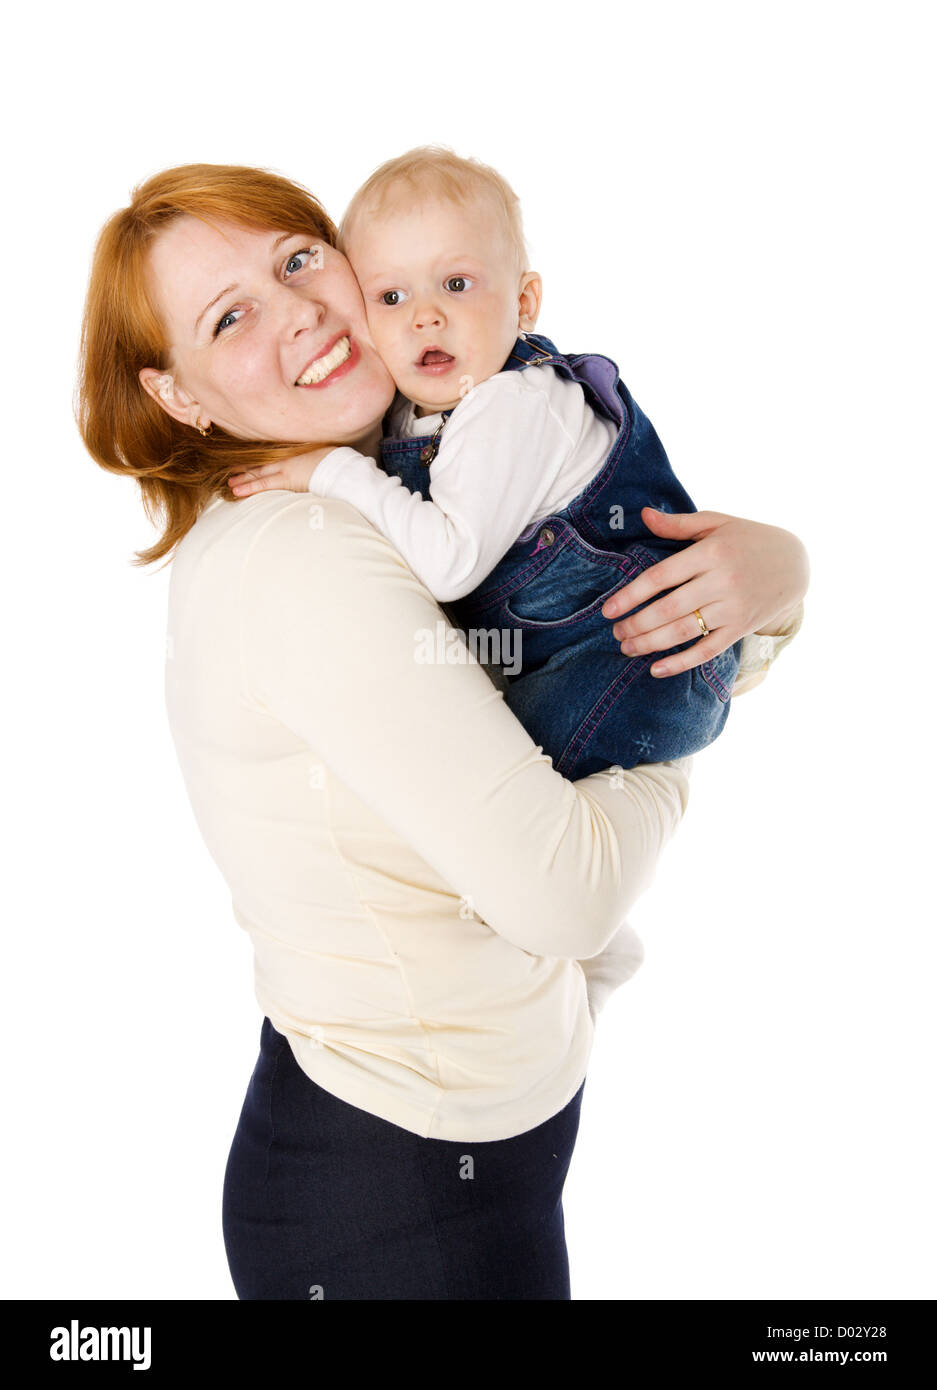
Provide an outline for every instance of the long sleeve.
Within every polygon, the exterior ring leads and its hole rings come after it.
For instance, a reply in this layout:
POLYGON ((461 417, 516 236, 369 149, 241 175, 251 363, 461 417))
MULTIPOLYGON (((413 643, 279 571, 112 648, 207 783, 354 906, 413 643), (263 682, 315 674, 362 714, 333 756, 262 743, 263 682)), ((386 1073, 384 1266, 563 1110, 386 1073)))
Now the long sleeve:
POLYGON ((441 435, 439 451, 430 468, 430 501, 408 490, 398 478, 386 475, 373 460, 347 447, 335 448, 313 471, 308 486, 315 495, 347 501, 387 537, 434 596, 442 602, 455 600, 474 590, 534 518, 577 447, 586 405, 580 389, 569 392, 566 384, 542 372, 500 373, 473 389, 453 413, 441 435))
POLYGON ((653 877, 660 851, 675 831, 688 802, 688 761, 644 765, 622 774, 598 773, 572 784, 559 775, 504 702, 502 695, 460 642, 436 661, 422 662, 423 638, 444 622, 439 607, 391 544, 349 507, 335 501, 326 507, 322 526, 312 529, 302 505, 277 509, 253 541, 245 559, 239 596, 244 700, 288 727, 316 752, 322 763, 465 898, 489 927, 526 952, 579 959, 601 951, 653 877))
POLYGON ((748 692, 763 681, 771 664, 796 635, 802 626, 804 615, 804 605, 802 599, 774 630, 749 634, 743 637, 739 668, 732 692, 732 697, 748 692))
MULTIPOLYGON (((593 1021, 618 987, 629 980, 641 966, 644 956, 643 945, 631 925, 625 920, 600 954, 580 962, 585 977, 590 1011, 593 1021)), ((804 606, 801 600, 780 624, 773 625, 773 629, 744 636, 738 677, 733 688, 733 696, 749 691, 764 680, 776 655, 795 637, 803 622, 804 606)))

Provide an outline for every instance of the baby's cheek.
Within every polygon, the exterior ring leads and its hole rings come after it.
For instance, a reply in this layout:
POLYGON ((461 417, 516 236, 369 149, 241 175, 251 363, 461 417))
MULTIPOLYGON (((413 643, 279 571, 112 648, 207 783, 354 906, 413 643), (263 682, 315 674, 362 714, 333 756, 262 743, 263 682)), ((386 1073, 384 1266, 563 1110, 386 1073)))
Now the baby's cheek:
POLYGON ((516 318, 516 307, 512 318, 511 309, 502 298, 493 295, 477 301, 469 335, 471 364, 470 369, 478 382, 485 380, 501 371, 505 362, 513 347, 517 337, 516 318))
POLYGON ((474 349, 466 356, 465 371, 472 379, 472 384, 480 384, 500 372, 503 368, 515 341, 513 336, 507 344, 502 338, 489 335, 484 341, 474 345, 474 349))
POLYGON ((375 348, 391 375, 396 380, 413 365, 408 359, 402 335, 389 324, 386 317, 375 313, 368 313, 368 323, 371 337, 375 348))

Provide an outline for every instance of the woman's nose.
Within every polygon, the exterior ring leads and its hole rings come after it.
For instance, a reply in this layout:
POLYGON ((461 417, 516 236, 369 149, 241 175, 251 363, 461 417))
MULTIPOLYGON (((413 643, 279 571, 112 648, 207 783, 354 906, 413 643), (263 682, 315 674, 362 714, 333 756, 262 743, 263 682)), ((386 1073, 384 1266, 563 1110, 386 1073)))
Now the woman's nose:
POLYGON ((293 289, 288 289, 281 301, 281 311, 285 330, 288 335, 294 337, 305 331, 317 328, 325 317, 326 307, 319 297, 311 294, 301 294, 293 289))

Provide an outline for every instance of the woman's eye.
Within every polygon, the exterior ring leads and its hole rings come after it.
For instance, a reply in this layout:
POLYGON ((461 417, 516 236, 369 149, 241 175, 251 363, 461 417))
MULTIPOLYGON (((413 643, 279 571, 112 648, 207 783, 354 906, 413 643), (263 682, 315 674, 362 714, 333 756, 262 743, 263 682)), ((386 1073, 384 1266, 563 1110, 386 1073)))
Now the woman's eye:
POLYGON ((405 292, 398 290, 389 290, 380 295, 380 302, 390 307, 394 307, 404 302, 405 297, 405 292))
POLYGON ((301 249, 291 254, 284 266, 284 272, 288 274, 294 274, 299 270, 306 268, 319 268, 322 263, 322 256, 321 247, 301 249))
POLYGON ((232 323, 237 321, 237 316, 243 312, 243 310, 232 310, 227 312, 218 320, 213 332, 213 337, 217 337, 226 328, 232 323))
POLYGON ((473 282, 465 276, 451 276, 444 282, 445 288, 451 292, 458 293, 464 292, 473 282))

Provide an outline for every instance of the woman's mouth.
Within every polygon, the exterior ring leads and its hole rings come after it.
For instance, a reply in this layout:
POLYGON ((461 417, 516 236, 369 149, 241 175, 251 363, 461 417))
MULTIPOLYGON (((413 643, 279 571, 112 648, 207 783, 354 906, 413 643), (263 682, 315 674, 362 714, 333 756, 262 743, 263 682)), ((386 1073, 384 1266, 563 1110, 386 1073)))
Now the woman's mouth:
POLYGON ((356 343, 346 334, 335 339, 325 352, 309 363, 295 383, 298 387, 309 388, 320 387, 335 380, 352 369, 360 359, 360 351, 356 343))
POLYGON ((453 367, 456 359, 441 349, 434 347, 427 347, 420 355, 414 365, 417 370, 422 374, 437 376, 443 375, 453 367))

